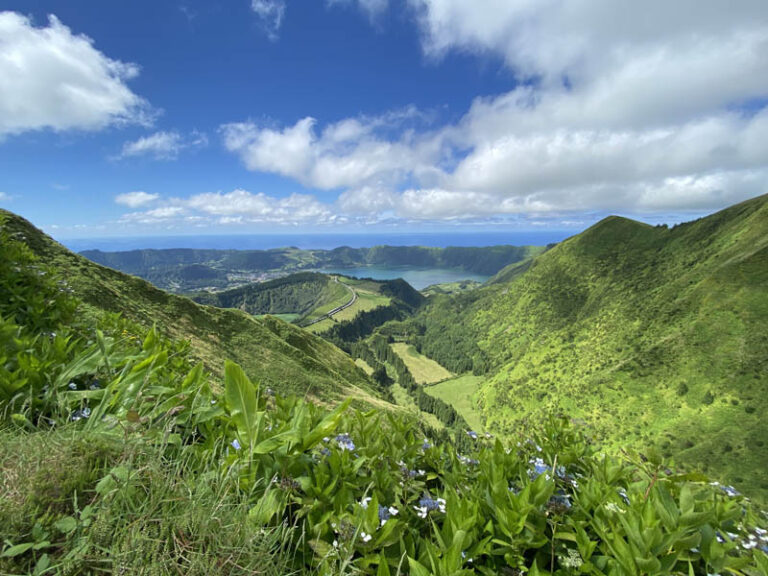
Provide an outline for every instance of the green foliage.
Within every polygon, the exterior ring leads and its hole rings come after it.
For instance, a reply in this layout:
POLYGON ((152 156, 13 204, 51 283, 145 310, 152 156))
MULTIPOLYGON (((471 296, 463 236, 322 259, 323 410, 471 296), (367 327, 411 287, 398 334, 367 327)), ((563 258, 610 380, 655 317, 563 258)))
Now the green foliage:
MULTIPOLYGON (((497 574, 512 571, 563 574, 762 574, 764 521, 732 488, 712 485, 701 475, 674 475, 656 454, 611 456, 598 453, 586 436, 567 419, 543 414, 511 443, 469 432, 456 442, 420 429, 412 419, 386 411, 350 409, 348 400, 331 411, 296 396, 286 396, 256 384, 236 364, 224 363, 222 389, 190 355, 192 347, 171 341, 153 326, 139 337, 135 326, 115 316, 102 315, 97 329, 75 321, 49 326, 58 332, 70 330, 69 345, 55 366, 25 365, 17 396, 2 399, 0 446, 0 573, 252 574, 297 572, 327 574, 497 574), (45 371, 48 387, 35 384, 45 371)), ((400 384, 423 393, 386 337, 374 336, 371 351, 378 361, 394 368, 400 384)), ((307 342, 277 320, 270 328, 297 347, 307 342)))
MULTIPOLYGON (((353 362, 349 357, 327 342, 301 329, 271 317, 257 319, 243 312, 198 305, 187 299, 158 290, 144 281, 97 265, 68 251, 18 216, 0 210, 0 221, 8 234, 34 254, 36 265, 52 271, 66 272, 67 287, 77 298, 78 338, 96 343, 95 329, 100 328, 110 338, 119 342, 123 337, 121 327, 113 326, 108 330, 102 325, 109 314, 119 314, 124 320, 127 335, 139 339, 154 325, 162 335, 177 341, 189 341, 189 363, 200 361, 218 382, 222 382, 225 358, 239 363, 250 377, 285 393, 309 394, 313 398, 334 402, 353 393, 362 405, 380 401, 378 388, 353 362)), ((41 338, 38 347, 49 346, 58 351, 52 359, 24 344, 20 350, 30 350, 26 360, 31 366, 45 362, 60 363, 71 357, 59 350, 73 344, 72 330, 68 327, 56 333, 57 338, 45 345, 43 332, 29 335, 41 338)), ((5 323, 0 330, 0 359, 17 336, 5 323)), ((10 255, 8 242, 3 242, 3 254, 10 255)), ((44 370, 33 369, 26 372, 46 375, 44 370)))
POLYGON ((346 302, 349 298, 349 291, 326 275, 322 274, 304 272, 265 282, 248 284, 240 287, 213 293, 200 294, 192 298, 197 302, 224 308, 236 308, 253 315, 294 313, 298 315, 299 320, 315 309, 339 302, 346 302))
POLYGON ((703 219, 666 229, 611 216, 581 234, 564 241, 528 263, 504 271, 489 285, 452 297, 436 295, 412 319, 383 326, 378 331, 410 342, 421 352, 457 374, 471 370, 486 377, 477 398, 486 429, 512 437, 541 409, 563 412, 587 422, 601 440, 611 447, 656 445, 686 469, 705 471, 766 502, 768 487, 764 472, 768 465, 768 431, 766 425, 768 370, 768 294, 768 196, 758 197, 703 219))

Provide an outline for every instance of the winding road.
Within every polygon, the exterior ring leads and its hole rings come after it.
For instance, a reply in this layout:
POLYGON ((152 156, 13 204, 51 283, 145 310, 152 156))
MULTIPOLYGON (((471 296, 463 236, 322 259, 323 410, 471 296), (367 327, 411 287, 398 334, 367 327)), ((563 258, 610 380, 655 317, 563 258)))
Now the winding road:
MULTIPOLYGON (((306 326, 310 326, 325 319, 331 319, 334 315, 343 310, 353 305, 356 301, 358 297, 357 292, 351 287, 347 285, 342 283, 342 284, 352 295, 350 300, 344 304, 335 308, 331 310, 327 313, 321 316, 306 324, 306 326)), ((338 277, 333 276, 335 283, 339 283, 338 277)))

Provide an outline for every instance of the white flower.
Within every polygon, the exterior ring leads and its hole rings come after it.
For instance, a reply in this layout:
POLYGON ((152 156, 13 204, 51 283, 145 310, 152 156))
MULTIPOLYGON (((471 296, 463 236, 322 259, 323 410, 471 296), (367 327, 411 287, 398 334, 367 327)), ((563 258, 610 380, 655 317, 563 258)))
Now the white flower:
POLYGON ((361 536, 364 543, 365 543, 369 542, 372 538, 372 536, 371 535, 366 533, 367 532, 361 532, 361 536))
POLYGON ((360 505, 363 509, 367 509, 368 507, 368 505, 372 499, 371 497, 365 497, 360 501, 360 505))
POLYGON ((393 516, 397 515, 399 511, 398 510, 397 508, 390 506, 388 509, 389 513, 393 516))
POLYGON ((338 541, 335 539, 333 542, 333 546, 334 548, 338 548, 338 541))
POLYGON ((423 519, 426 519, 428 511, 427 507, 425 506, 417 507, 419 506, 414 506, 414 508, 417 512, 419 517, 423 519))

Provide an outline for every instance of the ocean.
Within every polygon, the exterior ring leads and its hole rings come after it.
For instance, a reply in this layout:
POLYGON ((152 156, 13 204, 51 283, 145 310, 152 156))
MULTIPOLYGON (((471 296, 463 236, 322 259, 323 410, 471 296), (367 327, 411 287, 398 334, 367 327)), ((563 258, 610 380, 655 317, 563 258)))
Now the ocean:
POLYGON ((262 250, 292 246, 304 249, 331 249, 342 246, 357 248, 380 245, 445 247, 450 246, 537 245, 541 246, 561 241, 575 234, 579 230, 535 230, 537 231, 485 232, 476 233, 460 232, 337 234, 295 234, 154 236, 64 239, 58 240, 67 247, 76 252, 93 249, 105 251, 123 251, 141 249, 160 249, 177 248, 262 250))

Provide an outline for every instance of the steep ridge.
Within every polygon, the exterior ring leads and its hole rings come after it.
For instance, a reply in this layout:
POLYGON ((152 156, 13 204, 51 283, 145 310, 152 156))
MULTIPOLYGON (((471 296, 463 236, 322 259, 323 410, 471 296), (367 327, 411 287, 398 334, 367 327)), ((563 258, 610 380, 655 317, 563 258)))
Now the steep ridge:
POLYGON ((672 227, 655 227, 612 216, 536 258, 525 271, 503 270, 493 285, 455 297, 436 298, 407 328, 420 350, 456 372, 456 364, 489 374, 476 399, 488 429, 511 436, 547 411, 562 412, 589 422, 596 434, 615 446, 655 444, 667 457, 735 483, 749 493, 768 496, 768 425, 763 417, 768 403, 768 196, 762 196, 696 221, 672 227))
POLYGON ((284 393, 296 393, 332 403, 346 396, 353 396, 369 403, 381 403, 377 388, 347 355, 331 344, 299 328, 272 317, 257 319, 243 312, 199 305, 186 298, 169 294, 156 288, 144 280, 101 266, 69 251, 20 217, 0 209, 0 219, 9 230, 19 235, 44 262, 62 271, 73 290, 84 303, 81 315, 95 317, 106 312, 115 312, 146 326, 157 325, 158 329, 175 339, 189 341, 193 352, 217 378, 222 375, 225 358, 240 363, 252 379, 284 393))
POLYGON ((345 287, 324 274, 304 272, 265 282, 251 284, 218 292, 201 294, 193 297, 194 301, 223 308, 237 308, 253 315, 276 314, 295 314, 299 317, 303 317, 314 309, 335 302, 340 298, 348 300, 349 292, 345 287))

